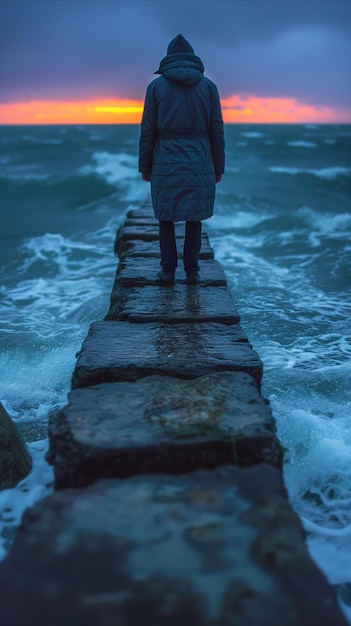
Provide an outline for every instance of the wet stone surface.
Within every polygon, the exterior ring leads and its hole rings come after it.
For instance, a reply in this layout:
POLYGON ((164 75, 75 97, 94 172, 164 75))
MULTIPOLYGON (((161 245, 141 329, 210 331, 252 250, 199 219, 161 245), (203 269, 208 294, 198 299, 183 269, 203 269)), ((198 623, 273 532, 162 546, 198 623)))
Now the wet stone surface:
POLYGON ((243 330, 239 325, 227 325, 215 323, 175 324, 152 323, 134 324, 127 322, 106 321, 93 323, 79 353, 72 381, 72 388, 89 386, 103 382, 134 381, 147 375, 160 374, 188 379, 221 371, 243 371, 253 376, 259 385, 262 377, 262 363, 257 354, 251 347, 243 330))
MULTIPOLYGON (((120 256, 118 257, 123 257, 127 255, 129 251, 134 252, 138 251, 138 255, 142 256, 142 250, 151 250, 153 249, 159 253, 159 242, 158 227, 150 225, 144 226, 138 226, 121 227, 117 233, 113 251, 120 256)), ((201 244, 200 259, 209 258, 213 258, 213 251, 210 245, 207 233, 203 231, 201 239, 201 244)), ((179 224, 180 229, 176 229, 176 242, 178 258, 183 258, 184 234, 179 224)))
MULTIPOLYGON (((122 259, 129 256, 132 257, 153 257, 160 258, 159 240, 149 241, 136 241, 130 240, 121 242, 117 240, 116 241, 114 250, 122 259)), ((214 253, 212 248, 209 243, 206 235, 203 234, 201 250, 199 256, 200 260, 214 259, 214 253)), ((176 240, 178 256, 178 260, 183 259, 183 244, 184 242, 182 238, 177 238, 176 240)))
POLYGON ((221 468, 211 471, 199 471, 183 476, 147 475, 126 479, 106 479, 83 489, 68 489, 57 492, 28 511, 12 552, 0 568, 1 626, 44 624, 52 626, 103 626, 151 624, 155 626, 251 626, 287 624, 291 626, 346 626, 333 592, 307 554, 299 520, 288 504, 280 473, 270 466, 261 464, 249 469, 221 468))
POLYGON ((150 216, 139 217, 135 218, 131 217, 126 219, 124 223, 125 226, 144 226, 144 225, 157 227, 158 229, 158 220, 154 217, 150 215, 150 216))
MULTIPOLYGON (((131 287, 147 285, 155 285, 160 284, 157 274, 160 270, 160 265, 158 260, 153 258, 148 258, 143 260, 132 258, 126 258, 119 263, 116 279, 122 287, 131 287)), ((226 286, 226 280, 224 272, 220 264, 214 260, 206 260, 201 263, 200 280, 200 286, 226 286)), ((186 274, 181 264, 177 269, 175 275, 175 282, 185 283, 186 279, 186 274)))
POLYGON ((203 289, 197 286, 188 286, 184 284, 177 284, 173 287, 167 286, 150 286, 130 288, 120 288, 117 283, 112 292, 110 307, 105 320, 121 320, 133 322, 147 322, 186 323, 196 322, 200 323, 209 322, 217 322, 225 324, 237 324, 240 319, 239 314, 235 311, 232 299, 226 287, 207 287, 203 289))
POLYGON ((135 240, 154 241, 159 239, 159 233, 157 224, 140 224, 128 226, 124 225, 118 230, 117 235, 117 240, 122 241, 131 240, 135 240))
POLYGON ((126 219, 137 219, 141 221, 146 219, 153 220, 157 221, 154 215, 153 208, 151 202, 144 204, 138 208, 129 209, 126 215, 126 219))
POLYGON ((246 466, 260 462, 270 462, 277 466, 281 466, 281 449, 274 433, 274 422, 269 406, 264 402, 252 377, 242 372, 224 372, 186 381, 170 377, 150 376, 131 382, 103 384, 73 391, 69 395, 69 404, 51 418, 49 427, 50 439, 50 461, 55 467, 56 488, 89 484, 98 477, 125 476, 141 473, 184 473, 200 468, 209 468, 224 464, 246 466))
MULTIPOLYGON (((117 238, 121 240, 139 239, 147 241, 151 241, 159 238, 159 228, 157 220, 148 220, 144 218, 139 220, 127 220, 120 228, 117 234, 117 238)), ((175 223, 175 236, 184 238, 185 230, 185 223, 175 223)))

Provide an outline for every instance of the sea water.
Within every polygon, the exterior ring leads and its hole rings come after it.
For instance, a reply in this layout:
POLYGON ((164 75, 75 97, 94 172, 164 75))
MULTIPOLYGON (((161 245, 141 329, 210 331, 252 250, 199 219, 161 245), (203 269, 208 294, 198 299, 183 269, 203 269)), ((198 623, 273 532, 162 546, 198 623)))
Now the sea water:
MULTIPOLYGON (((343 609, 351 624, 351 387, 350 383, 351 365, 351 126, 293 125, 258 126, 226 125, 226 172, 217 188, 215 217, 205 223, 217 259, 221 262, 243 326, 264 364, 263 393, 270 400, 284 452, 284 477, 291 503, 301 518, 307 534, 307 545, 314 560, 337 590, 343 609)), ((104 318, 117 265, 113 252, 114 237, 129 208, 138 208, 149 196, 149 185, 141 180, 137 170, 138 126, 45 126, 41 127, 4 127, 0 128, 1 276, 0 283, 1 401, 27 441, 33 460, 33 472, 14 489, 0 492, 0 557, 6 557, 24 510, 52 491, 53 473, 45 461, 48 415, 66 403, 76 355, 92 321, 104 318)))

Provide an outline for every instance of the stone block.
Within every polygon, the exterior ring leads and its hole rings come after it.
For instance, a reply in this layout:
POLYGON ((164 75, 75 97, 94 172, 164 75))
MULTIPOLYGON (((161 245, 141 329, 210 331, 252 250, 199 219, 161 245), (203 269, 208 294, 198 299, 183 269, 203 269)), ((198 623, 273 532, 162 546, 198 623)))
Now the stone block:
POLYGON ((153 224, 149 224, 147 225, 138 225, 128 226, 122 225, 119 229, 117 233, 117 240, 122 241, 120 242, 131 240, 154 241, 159 239, 159 235, 158 226, 153 224))
POLYGON ((138 208, 130 209, 127 211, 126 218, 129 219, 155 219, 153 208, 151 203, 147 203, 138 208))
MULTIPOLYGON (((114 250, 116 254, 118 254, 121 259, 128 257, 153 257, 160 258, 159 240, 149 241, 140 241, 142 240, 135 241, 131 240, 122 242, 116 240, 114 250)), ((207 235, 202 237, 202 244, 200 254, 199 256, 200 260, 207 259, 214 259, 214 252, 208 241, 207 235)), ((176 241, 178 255, 178 259, 183 259, 183 239, 179 238, 176 241)))
POLYGON ((239 325, 229 326, 217 323, 187 324, 154 324, 150 323, 136 324, 120 321, 93 322, 79 353, 72 381, 72 388, 89 386, 103 382, 134 381, 147 375, 160 374, 185 379, 190 379, 220 371, 243 371, 253 376, 259 385, 262 377, 262 363, 257 354, 251 347, 243 330, 239 325))
MULTIPOLYGON (((117 233, 117 239, 126 240, 134 239, 138 240, 151 241, 159 238, 159 229, 157 220, 153 221, 147 218, 139 220, 137 219, 128 222, 128 220, 120 227, 117 233)), ((184 237, 185 233, 185 222, 180 222, 175 224, 175 233, 176 237, 184 237)))
POLYGON ((230 294, 225 287, 210 287, 202 288, 198 286, 188 286, 184 284, 177 284, 173 287, 167 286, 148 286, 131 288, 115 287, 112 292, 110 307, 105 320, 120 320, 132 322, 164 322, 174 324, 178 323, 207 322, 217 322, 225 324, 237 324, 241 318, 235 310, 230 294))
POLYGON ((144 218, 138 217, 140 218, 127 218, 124 223, 124 226, 128 227, 145 226, 152 226, 158 228, 158 222, 155 218, 151 217, 142 217, 144 218))
MULTIPOLYGON (((159 260, 154 258, 148 258, 143 260, 127 257, 120 262, 117 273, 117 279, 122 287, 133 287, 147 285, 159 285, 160 283, 157 274, 160 270, 159 260)), ((212 260, 206 260, 201 263, 200 270, 200 286, 226 286, 226 278, 223 270, 218 261, 212 260)), ((176 271, 175 278, 177 282, 185 283, 186 279, 186 275, 181 263, 176 271)))
MULTIPOLYGON (((132 225, 122 225, 117 232, 114 247, 115 254, 116 252, 120 257, 128 246, 130 242, 158 242, 159 240, 158 224, 140 224, 139 223, 132 225)), ((177 223, 175 226, 175 230, 177 249, 182 252, 183 251, 185 224, 183 223, 177 223)), ((207 233, 203 230, 202 235, 202 246, 206 250, 209 246, 209 241, 207 233)))
POLYGON ((126 479, 106 479, 83 489, 68 489, 57 492, 26 512, 23 523, 10 555, 0 566, 1 626, 45 624, 52 626, 138 626, 142 624, 156 626, 255 626, 268 625, 311 626, 347 626, 333 591, 310 558, 304 543, 300 522, 288 503, 280 472, 268 465, 261 464, 249 469, 224 467, 211 471, 204 470, 181 476, 147 475, 126 479))
POLYGON ((211 468, 226 464, 246 466, 262 462, 269 462, 277 466, 281 466, 281 449, 274 433, 274 421, 269 407, 260 394, 256 383, 252 377, 242 372, 224 372, 189 380, 184 380, 163 376, 148 376, 133 382, 109 383, 71 391, 68 405, 51 417, 49 426, 50 444, 49 458, 55 469, 55 487, 60 488, 89 484, 102 477, 121 477, 147 473, 184 473, 201 468, 211 468))

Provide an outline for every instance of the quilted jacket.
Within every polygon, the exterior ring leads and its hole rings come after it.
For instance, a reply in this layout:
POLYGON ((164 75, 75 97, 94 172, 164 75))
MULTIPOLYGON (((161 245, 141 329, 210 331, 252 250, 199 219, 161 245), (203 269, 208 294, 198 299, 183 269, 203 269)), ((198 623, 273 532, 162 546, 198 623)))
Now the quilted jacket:
POLYGON ((139 171, 151 175, 151 195, 156 218, 160 220, 173 221, 194 221, 208 219, 213 213, 215 194, 215 174, 222 174, 224 170, 224 138, 221 108, 217 88, 213 82, 204 76, 204 67, 200 58, 195 55, 191 45, 179 34, 168 46, 167 55, 162 60, 156 73, 160 75, 149 84, 146 94, 141 128, 139 148, 139 171))

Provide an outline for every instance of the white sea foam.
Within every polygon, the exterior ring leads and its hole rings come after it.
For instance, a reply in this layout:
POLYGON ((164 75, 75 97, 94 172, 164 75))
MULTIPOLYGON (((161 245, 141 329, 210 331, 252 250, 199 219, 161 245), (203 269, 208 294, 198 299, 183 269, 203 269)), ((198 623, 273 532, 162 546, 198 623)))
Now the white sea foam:
MULTIPOLYGON (((312 523, 309 520, 302 518, 302 522, 307 534, 306 541, 310 554, 331 584, 335 585, 339 591, 344 587, 350 587, 351 575, 351 564, 349 552, 349 548, 351 541, 351 530, 350 526, 336 530, 322 527, 312 523)), ((339 597, 342 608, 347 616, 351 619, 351 606, 349 588, 348 590, 346 604, 342 603, 342 592, 339 597)))
POLYGON ((310 173, 313 173, 315 176, 329 180, 335 179, 339 177, 343 177, 350 176, 351 172, 351 168, 341 167, 332 167, 316 170, 310 170, 310 173))
POLYGON ((296 168, 276 166, 271 166, 268 170, 274 173, 291 175, 306 174, 313 175, 319 178, 327 180, 333 180, 339 177, 343 177, 350 176, 351 172, 351 169, 346 167, 334 167, 319 169, 312 169, 296 168))
POLYGON ((112 255, 114 236, 120 217, 108 222, 105 228, 82 240, 68 239, 59 234, 47 233, 39 237, 33 238, 24 243, 21 249, 22 262, 17 269, 17 283, 8 287, 4 283, 1 289, 1 309, 5 312, 3 325, 7 333, 13 332, 17 334, 21 323, 25 326, 26 331, 41 339, 64 335, 66 331, 74 322, 78 324, 91 313, 102 293, 108 293, 109 283, 112 279, 115 264, 112 255), (6 311, 12 309, 12 315, 7 319, 6 311), (55 317, 60 324, 52 324, 55 317))
POLYGON ((138 172, 137 156, 125 153, 95 152, 92 156, 93 163, 80 168, 79 173, 88 175, 92 173, 96 173, 100 176, 104 178, 107 182, 123 189, 124 199, 128 201, 144 201, 149 195, 149 184, 140 184, 140 175, 138 172))
POLYGON ((309 207, 303 206, 297 210, 297 215, 302 218, 310 228, 309 235, 310 243, 314 242, 313 245, 320 245, 320 234, 324 234, 328 236, 328 238, 339 237, 342 233, 346 234, 349 230, 351 236, 351 213, 331 213, 323 212, 323 214, 309 207))
MULTIPOLYGON (((221 206, 221 213, 219 210, 213 219, 206 221, 206 227, 211 231, 217 232, 216 231, 223 228, 232 230, 233 229, 250 228, 259 224, 272 217, 272 214, 266 211, 248 210, 243 211, 242 208, 231 205, 232 210, 229 214, 227 207, 221 206)), ((211 241, 213 236, 210 232, 211 241)))
POLYGON ((0 175, 4 178, 11 180, 16 181, 20 183, 32 180, 46 180, 51 176, 47 173, 44 173, 42 170, 41 164, 37 163, 33 163, 22 165, 10 165, 7 169, 6 165, 10 163, 10 159, 2 164, 5 165, 3 170, 0 175))
POLYGON ((63 143, 63 140, 59 138, 48 138, 44 139, 37 136, 29 135, 23 135, 22 137, 21 135, 21 140, 35 144, 50 145, 59 145, 63 143))
POLYGON ((89 139, 95 141, 102 141, 106 139, 106 138, 105 134, 97 132, 98 131, 92 131, 89 136, 89 139))
POLYGON ((108 183, 114 184, 123 182, 127 179, 136 177, 137 167, 137 158, 136 156, 124 153, 113 154, 108 152, 96 152, 92 155, 92 159, 95 165, 87 165, 80 169, 80 172, 84 174, 90 174, 91 172, 95 172, 102 176, 108 183))
POLYGON ((351 562, 349 556, 351 535, 351 430, 348 405, 330 402, 331 413, 327 414, 325 402, 316 393, 312 402, 309 394, 302 389, 302 393, 292 389, 285 399, 271 398, 273 412, 279 416, 278 425, 278 435, 284 447, 288 450, 284 466, 284 478, 289 494, 290 501, 298 513, 307 533, 307 545, 312 556, 332 584, 340 585, 351 582, 351 562))
POLYGON ((0 397, 5 398, 5 406, 12 416, 20 419, 35 420, 47 417, 49 411, 64 403, 70 384, 70 379, 75 363, 75 355, 81 344, 92 320, 102 318, 108 307, 107 291, 113 279, 113 261, 105 277, 96 263, 96 268, 91 267, 91 272, 96 271, 95 278, 82 277, 78 279, 54 275, 51 280, 42 278, 18 282, 15 289, 8 289, 1 301, 2 332, 0 338, 7 348, 1 352, 0 361, 2 374, 0 385, 0 397))
MULTIPOLYGON (((281 416, 278 426, 278 434, 283 444, 288 450, 284 471, 284 476, 291 500, 304 521, 307 530, 323 537, 335 537, 344 538, 351 535, 351 432, 348 404, 329 403, 334 406, 332 415, 326 415, 326 406, 322 398, 315 397, 313 405, 309 401, 306 405, 306 390, 302 390, 301 396, 297 397, 295 392, 288 394, 285 402, 279 404, 279 412, 281 416), (296 408, 292 408, 290 395, 293 396, 296 408)), ((271 405, 275 408, 275 400, 273 396, 271 405)))
POLYGON ((264 137, 264 134, 260 132, 254 131, 243 131, 245 132, 241 132, 241 136, 248 138, 260 138, 264 137))
POLYGON ((116 265, 112 252, 115 232, 122 217, 109 221, 104 228, 87 235, 81 240, 64 238, 61 234, 48 234, 28 240, 21 249, 22 263, 17 267, 16 281, 7 281, 3 275, 0 296, 1 329, 9 350, 1 354, 2 379, 0 389, 2 396, 13 399, 18 411, 23 399, 37 395, 35 402, 42 401, 52 388, 54 396, 60 392, 60 383, 63 371, 70 371, 69 364, 74 363, 74 343, 78 346, 91 319, 102 317, 108 306, 108 295, 116 265))
POLYGON ((19 173, 21 172, 16 173, 12 172, 13 173, 8 173, 3 177, 9 180, 17 181, 18 183, 22 182, 25 183, 26 181, 35 180, 39 181, 40 180, 46 180, 51 177, 47 174, 31 173, 19 173))
POLYGON ((226 168, 226 173, 230 173, 229 172, 233 173, 237 173, 241 171, 240 168, 229 165, 227 165, 226 168))
MULTIPOLYGON (((349 526, 342 530, 335 531, 314 525, 306 519, 302 519, 303 524, 307 534, 306 542, 310 554, 331 584, 337 586, 339 591, 345 584, 349 589, 351 578, 351 563, 349 546, 351 545, 351 530, 349 526)), ((351 624, 351 611, 350 594, 348 589, 347 598, 348 605, 342 602, 342 593, 339 597, 340 606, 350 624, 351 624)))
POLYGON ((48 445, 47 439, 28 444, 29 451, 32 457, 32 468, 30 474, 13 489, 7 489, 0 491, 0 561, 5 557, 14 538, 14 530, 20 524, 24 511, 52 492, 53 488, 53 468, 46 463, 45 456, 48 445))
POLYGON ((305 141, 288 141, 287 144, 288 146, 295 147, 296 147, 315 148, 317 144, 313 142, 305 141))
POLYGON ((296 175, 300 173, 307 173, 310 171, 305 169, 287 167, 275 166, 270 166, 269 169, 270 172, 280 174, 296 175))
MULTIPOLYGON (((70 377, 75 364, 74 354, 78 351, 88 327, 88 322, 79 328, 67 325, 65 330, 53 345, 53 336, 50 341, 38 340, 37 336, 33 338, 34 355, 30 353, 28 343, 30 336, 30 332, 19 331, 17 336, 13 338, 14 347, 3 354, 0 359, 2 372, 0 388, 0 394, 4 406, 12 418, 28 421, 46 420, 50 411, 60 407, 65 403, 70 383, 70 377)), ((11 338, 8 343, 10 348, 11 344, 11 338)))

